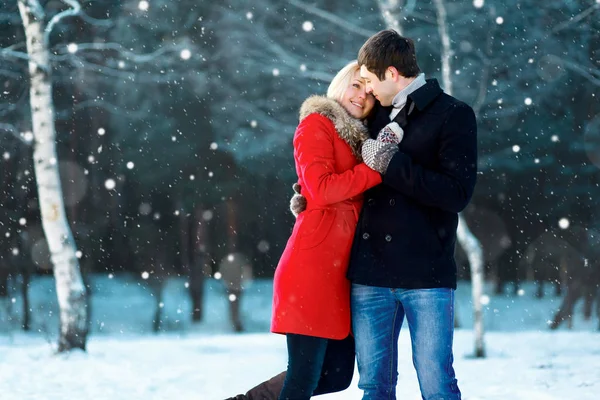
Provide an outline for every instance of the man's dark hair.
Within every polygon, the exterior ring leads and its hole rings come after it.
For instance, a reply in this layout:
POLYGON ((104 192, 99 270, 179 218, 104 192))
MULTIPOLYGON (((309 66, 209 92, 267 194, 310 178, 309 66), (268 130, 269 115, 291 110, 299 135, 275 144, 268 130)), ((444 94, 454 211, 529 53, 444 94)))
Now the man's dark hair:
POLYGON ((385 80, 385 72, 389 66, 395 67, 401 75, 408 78, 415 77, 421 72, 416 60, 415 46, 413 40, 402 36, 392 29, 388 29, 379 32, 369 38, 360 49, 358 55, 358 61, 359 65, 364 66, 381 80, 385 80))

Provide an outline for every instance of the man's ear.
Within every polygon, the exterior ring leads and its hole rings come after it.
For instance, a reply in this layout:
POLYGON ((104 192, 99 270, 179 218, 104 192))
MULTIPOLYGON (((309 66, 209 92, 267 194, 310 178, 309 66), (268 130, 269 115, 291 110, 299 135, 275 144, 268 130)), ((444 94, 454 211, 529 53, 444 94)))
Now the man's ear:
POLYGON ((386 73, 393 82, 397 82, 397 81, 400 77, 399 71, 393 66, 389 66, 386 71, 386 73))

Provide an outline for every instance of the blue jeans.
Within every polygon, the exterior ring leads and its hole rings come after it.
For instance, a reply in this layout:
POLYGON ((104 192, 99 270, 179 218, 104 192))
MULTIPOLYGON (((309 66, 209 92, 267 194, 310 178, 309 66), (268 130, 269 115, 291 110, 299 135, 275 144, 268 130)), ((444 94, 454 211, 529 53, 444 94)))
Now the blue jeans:
POLYGON ((294 334, 286 334, 288 353, 288 368, 284 383, 278 400, 308 400, 313 396, 341 391, 349 387, 354 372, 355 346, 354 338, 350 336, 342 340, 337 340, 294 334))
POLYGON ((416 370, 423 400, 460 400, 461 396, 453 368, 453 355, 452 351, 454 324, 454 290, 447 288, 421 289, 394 289, 353 284, 351 300, 353 332, 355 336, 360 388, 364 391, 363 400, 396 400, 398 352, 398 339, 403 320, 406 315, 412 346, 413 364, 416 370))

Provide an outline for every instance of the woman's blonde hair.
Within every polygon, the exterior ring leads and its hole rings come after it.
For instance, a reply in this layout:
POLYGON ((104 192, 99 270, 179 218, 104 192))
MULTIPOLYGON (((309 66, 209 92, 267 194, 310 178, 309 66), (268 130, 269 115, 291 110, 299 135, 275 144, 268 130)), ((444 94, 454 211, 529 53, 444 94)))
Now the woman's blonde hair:
POLYGON ((360 69, 358 62, 355 60, 353 60, 340 70, 335 76, 332 80, 328 88, 326 96, 331 99, 338 101, 341 101, 347 88, 348 88, 356 71, 360 69))

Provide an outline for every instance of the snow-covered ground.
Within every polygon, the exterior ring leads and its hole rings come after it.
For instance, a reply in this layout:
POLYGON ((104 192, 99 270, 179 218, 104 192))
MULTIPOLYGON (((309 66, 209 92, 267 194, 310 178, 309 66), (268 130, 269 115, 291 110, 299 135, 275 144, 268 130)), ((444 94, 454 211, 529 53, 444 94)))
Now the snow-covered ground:
MULTIPOLYGON (((284 337, 268 333, 272 287, 271 280, 258 280, 250 284, 243 299, 243 315, 248 333, 233 334, 227 320, 227 301, 218 281, 207 280, 205 320, 193 326, 188 319, 190 307, 183 279, 170 279, 164 300, 164 332, 157 335, 151 333, 154 300, 144 283, 125 275, 112 279, 96 275, 93 279, 94 295, 91 334, 87 353, 78 352, 57 356, 53 354, 57 328, 57 310, 52 278, 37 278, 32 283, 33 332, 26 334, 19 331, 4 309, 0 309, 0 398, 59 400, 90 398, 140 400, 177 399, 220 400, 245 390, 284 369, 286 361, 284 337)), ((461 283, 457 292, 457 309, 462 327, 455 334, 455 367, 464 399, 558 400, 573 399, 596 399, 600 390, 600 333, 596 331, 598 321, 583 321, 578 310, 571 332, 564 327, 550 332, 546 325, 561 301, 551 296, 540 300, 533 298, 533 285, 526 285, 522 296, 491 297, 485 310, 487 359, 473 359, 473 334, 471 330, 470 289, 469 284, 461 283)), ((399 345, 400 353, 398 399, 421 399, 411 361, 408 331, 402 331, 399 345)), ((344 392, 319 397, 323 399, 361 399, 356 373, 351 387, 344 392)), ((18 319, 20 299, 15 297, 11 317, 18 319)))

